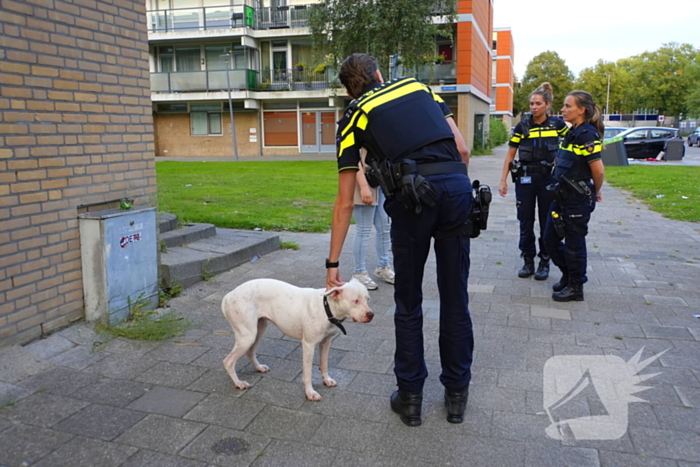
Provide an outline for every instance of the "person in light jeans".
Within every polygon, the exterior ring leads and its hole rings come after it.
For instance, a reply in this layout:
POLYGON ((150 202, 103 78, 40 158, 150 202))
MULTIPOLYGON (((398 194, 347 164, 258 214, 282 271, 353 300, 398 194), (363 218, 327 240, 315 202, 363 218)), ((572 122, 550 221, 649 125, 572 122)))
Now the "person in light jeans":
MULTIPOLYGON (((389 218, 384 209, 383 204, 385 200, 384 195, 379 189, 370 187, 364 174, 364 163, 361 163, 360 170, 357 171, 353 214, 356 227, 353 242, 354 266, 354 277, 366 286, 368 290, 375 290, 379 287, 374 280, 368 275, 366 264, 366 256, 372 224, 376 229, 375 242, 377 265, 373 275, 390 284, 394 284, 394 274, 390 262, 390 252, 391 246, 389 218)), ((365 151, 361 152, 364 157, 365 151)))

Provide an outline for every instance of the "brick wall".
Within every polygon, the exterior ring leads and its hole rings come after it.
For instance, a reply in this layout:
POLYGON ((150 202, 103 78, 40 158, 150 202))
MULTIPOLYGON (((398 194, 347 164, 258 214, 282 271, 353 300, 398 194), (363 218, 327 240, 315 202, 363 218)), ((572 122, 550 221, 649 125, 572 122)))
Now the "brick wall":
POLYGON ((87 206, 109 203, 124 197, 135 198, 137 205, 154 205, 156 189, 145 8, 144 0, 1 0, 0 8, 0 347, 27 341, 84 316, 79 232, 77 214, 87 206))

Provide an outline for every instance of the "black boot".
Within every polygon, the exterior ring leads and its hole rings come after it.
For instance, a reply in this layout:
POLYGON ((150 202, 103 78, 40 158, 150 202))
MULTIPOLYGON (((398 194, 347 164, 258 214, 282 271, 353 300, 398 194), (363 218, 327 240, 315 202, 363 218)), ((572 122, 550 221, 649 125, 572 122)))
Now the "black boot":
POLYGON ((579 301, 584 301, 583 286, 582 284, 577 284, 571 283, 558 292, 554 292, 552 295, 553 300, 560 302, 579 301))
POLYGON ((526 278, 532 276, 535 272, 534 257, 524 257, 524 263, 523 267, 519 270, 518 275, 519 278, 526 278))
POLYGON ((468 388, 461 391, 450 391, 445 388, 445 404, 447 411, 447 421, 451 423, 462 423, 464 414, 468 400, 468 388))
POLYGON ((410 393, 398 390, 392 394, 390 399, 392 410, 399 415, 402 422, 409 426, 420 426, 422 422, 421 420, 422 400, 422 393, 410 393))
POLYGON ((568 277, 565 273, 560 280, 552 286, 552 290, 555 292, 559 292, 565 288, 568 284, 568 277))
POLYGON ((540 259, 539 264, 534 276, 535 280, 542 281, 547 279, 549 275, 549 259, 540 259))

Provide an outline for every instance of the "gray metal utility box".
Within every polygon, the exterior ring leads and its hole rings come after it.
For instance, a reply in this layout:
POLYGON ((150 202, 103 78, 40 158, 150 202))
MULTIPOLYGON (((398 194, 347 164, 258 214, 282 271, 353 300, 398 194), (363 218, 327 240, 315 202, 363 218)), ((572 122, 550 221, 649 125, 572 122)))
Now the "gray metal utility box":
POLYGON ((602 151, 601 156, 604 166, 629 166, 626 149, 622 138, 615 138, 606 142, 602 151))
POLYGON ((98 321, 115 325, 129 317, 130 309, 136 306, 144 311, 158 306, 158 269, 156 215, 156 207, 128 210, 110 210, 91 212, 79 215, 79 221, 85 307, 85 317, 87 321, 98 321))

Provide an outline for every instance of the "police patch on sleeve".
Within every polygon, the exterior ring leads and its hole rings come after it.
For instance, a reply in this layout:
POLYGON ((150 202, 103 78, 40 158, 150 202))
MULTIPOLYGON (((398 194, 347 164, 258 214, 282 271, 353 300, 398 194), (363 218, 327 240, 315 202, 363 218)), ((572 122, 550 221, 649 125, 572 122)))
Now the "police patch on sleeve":
POLYGON ((586 143, 584 146, 587 151, 587 152, 592 153, 594 152, 595 148, 596 145, 594 141, 593 141, 586 143))

